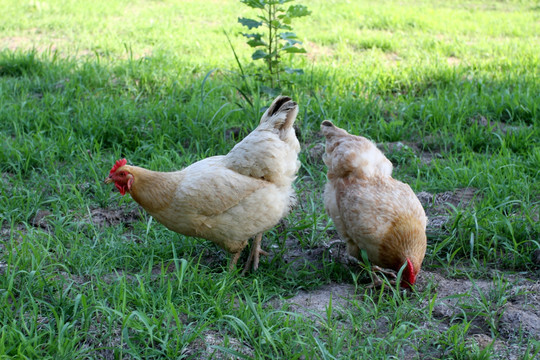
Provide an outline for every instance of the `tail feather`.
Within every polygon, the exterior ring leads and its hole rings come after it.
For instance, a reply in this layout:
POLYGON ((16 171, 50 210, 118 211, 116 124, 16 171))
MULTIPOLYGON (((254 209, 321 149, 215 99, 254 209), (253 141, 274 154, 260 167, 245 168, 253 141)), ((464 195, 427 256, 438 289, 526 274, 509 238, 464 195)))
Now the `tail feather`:
POLYGON ((300 150, 299 142, 292 127, 298 112, 298 105, 288 97, 281 96, 274 100, 261 118, 260 125, 240 142, 225 156, 224 163, 227 167, 241 174, 272 182, 279 186, 290 186, 300 165, 297 156, 300 150))
POLYGON ((276 114, 285 103, 292 100, 290 97, 285 96, 281 96, 281 97, 276 98, 269 108, 269 115, 272 116, 276 114))
POLYGON ((290 97, 280 96, 274 100, 261 119, 261 124, 268 124, 273 128, 280 131, 285 130, 291 128, 294 122, 298 112, 298 108, 297 103, 293 101, 290 97))

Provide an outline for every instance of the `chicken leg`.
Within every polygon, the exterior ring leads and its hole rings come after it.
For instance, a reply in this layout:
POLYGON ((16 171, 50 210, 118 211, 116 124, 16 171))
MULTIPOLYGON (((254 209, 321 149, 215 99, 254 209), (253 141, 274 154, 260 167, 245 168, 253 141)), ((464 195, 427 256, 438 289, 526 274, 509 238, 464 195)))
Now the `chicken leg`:
POLYGON ((257 270, 259 263, 259 258, 261 254, 264 255, 268 256, 270 254, 269 253, 261 249, 262 235, 262 233, 258 233, 255 237, 252 245, 250 254, 247 260, 243 272, 242 270, 242 275, 244 275, 247 271, 252 263, 253 263, 253 270, 257 270))
POLYGON ((229 271, 233 271, 236 266, 238 260, 242 252, 240 251, 238 252, 233 254, 233 256, 230 261, 229 266, 229 271))

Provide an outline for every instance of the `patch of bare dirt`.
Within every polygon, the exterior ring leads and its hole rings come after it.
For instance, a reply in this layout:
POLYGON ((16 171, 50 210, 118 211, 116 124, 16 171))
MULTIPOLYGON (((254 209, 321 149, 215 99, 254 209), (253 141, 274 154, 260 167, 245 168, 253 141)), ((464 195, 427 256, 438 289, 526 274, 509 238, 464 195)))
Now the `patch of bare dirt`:
POLYGON ((35 216, 30 220, 30 224, 35 227, 37 228, 41 228, 45 230, 49 230, 50 226, 49 226, 47 218, 53 214, 50 211, 46 210, 38 210, 35 216))
POLYGON ((246 135, 245 130, 241 127, 232 127, 226 130, 225 131, 225 138, 228 140, 239 141, 245 137, 246 135))
MULTIPOLYGON (((540 339, 540 281, 535 282, 516 275, 505 275, 504 280, 462 279, 449 279, 436 272, 423 271, 418 283, 418 290, 423 291, 427 286, 431 286, 436 294, 433 316, 440 321, 431 321, 419 326, 441 333, 447 331, 455 322, 470 321, 470 326, 468 344, 484 348, 490 346, 504 359, 519 359, 525 350, 513 341, 522 331, 525 337, 540 339), (493 331, 498 335, 493 338, 493 331)), ((288 299, 273 300, 270 305, 275 308, 285 307, 290 311, 313 321, 324 323, 327 319, 327 310, 332 302, 332 314, 337 316, 345 310, 351 310, 348 303, 355 298, 355 287, 350 284, 331 283, 312 291, 300 290, 298 294, 288 299)), ((383 334, 387 332, 390 326, 387 318, 382 317, 375 322, 376 329, 372 329, 383 334)), ((420 354, 412 348, 404 352, 415 359, 420 354)), ((423 306, 428 311, 430 298, 425 298, 423 306)), ((338 326, 348 326, 345 322, 338 326)))
POLYGON ((325 152, 325 145, 322 143, 315 143, 313 146, 308 148, 307 152, 308 156, 312 161, 314 163, 319 162, 319 160, 322 164, 322 157, 325 152))
POLYGON ((326 46, 317 44, 309 41, 304 44, 307 51, 307 55, 306 53, 307 58, 311 61, 315 61, 321 58, 326 58, 331 57, 334 53, 334 49, 331 47, 326 46))
POLYGON ((456 66, 460 64, 461 63, 461 59, 458 58, 453 56, 451 56, 447 58, 447 60, 448 64, 452 66, 456 66))
POLYGON ((500 121, 488 120, 485 116, 481 115, 476 116, 469 119, 471 124, 475 124, 481 127, 486 127, 492 132, 497 132, 505 135, 509 132, 513 132, 518 130, 521 128, 518 126, 513 126, 500 121))
MULTIPOLYGON (((282 256, 284 262, 290 265, 289 268, 292 272, 307 266, 313 266, 318 269, 322 268, 323 253, 326 249, 319 247, 312 249, 304 249, 297 238, 288 237, 285 242, 284 248, 287 250, 282 256)), ((279 256, 281 255, 274 254, 274 256, 279 256)))
POLYGON ((91 221, 94 225, 99 226, 111 226, 116 225, 122 223, 132 223, 141 220, 140 212, 138 208, 133 209, 127 212, 121 209, 110 209, 96 208, 91 210, 89 214, 86 218, 91 221))
MULTIPOLYGON (((283 244, 273 244, 271 250, 271 257, 280 256, 284 263, 288 264, 288 271, 295 272, 304 268, 311 268, 321 270, 324 266, 325 262, 331 261, 345 265, 349 264, 345 243, 341 239, 335 229, 331 228, 326 230, 326 234, 330 240, 327 243, 317 244, 311 247, 305 244, 301 244, 299 238, 295 236, 287 236, 283 244), (279 249, 286 249, 286 251, 279 253, 279 249)), ((282 220, 280 226, 287 228, 288 225, 282 220)), ((313 230, 305 229, 306 236, 313 230)), ((302 231, 297 235, 302 237, 302 231)))
POLYGON ((0 39, 0 43, 4 44, 10 51, 21 50, 33 50, 40 53, 49 51, 53 52, 57 50, 57 44, 65 44, 67 39, 64 37, 60 37, 48 36, 41 34, 36 30, 30 29, 27 34, 20 36, 5 37, 0 39))
POLYGON ((403 58, 399 56, 400 55, 395 52, 385 52, 384 56, 388 61, 393 62, 398 62, 403 60, 403 58))
POLYGON ((397 152, 405 150, 409 148, 415 152, 416 152, 420 151, 419 147, 416 143, 412 142, 404 141, 397 141, 399 142, 394 142, 378 143, 376 144, 379 149, 380 150, 384 152, 388 151, 389 152, 397 152))
POLYGON ((521 348, 518 346, 510 344, 505 341, 493 338, 489 335, 485 334, 474 334, 468 339, 467 343, 470 345, 475 345, 479 348, 483 350, 492 345, 491 354, 498 354, 495 358, 508 360, 515 360, 522 359, 522 355, 525 349, 521 348))
POLYGON ((15 176, 6 172, 2 172, 0 176, 0 180, 4 189, 9 191, 10 190, 13 188, 12 181, 12 177, 14 177, 15 176))
POLYGON ((123 270, 118 270, 113 272, 112 272, 101 276, 101 280, 108 284, 110 284, 120 280, 123 278, 130 282, 135 282, 136 280, 136 276, 123 270))
POLYGON ((62 271, 58 273, 58 277, 66 281, 75 283, 79 285, 86 283, 90 280, 89 276, 82 276, 71 274, 67 272, 63 271, 62 271))
POLYGON ((18 242, 22 242, 23 238, 27 231, 27 228, 22 224, 18 224, 12 229, 7 223, 3 222, 0 225, 0 250, 4 251, 5 247, 4 243, 10 241, 8 240, 13 239, 18 242))
POLYGON ((302 290, 292 298, 275 301, 272 305, 276 308, 281 308, 286 304, 290 311, 297 313, 313 320, 327 320, 327 310, 330 305, 330 301, 333 310, 339 310, 347 307, 349 301, 354 295, 354 286, 350 284, 329 283, 313 291, 308 291, 302 290))
POLYGON ((428 218, 427 231, 429 232, 440 231, 450 218, 450 214, 452 211, 452 206, 461 209, 469 207, 481 199, 481 195, 477 189, 470 187, 466 187, 435 194, 423 191, 416 194, 424 208, 428 218))
POLYGON ((538 249, 532 252, 531 259, 534 265, 540 266, 540 249, 538 249))
POLYGON ((210 359, 220 360, 237 359, 238 357, 225 353, 215 348, 217 346, 225 347, 252 359, 254 356, 254 350, 248 345, 233 337, 225 337, 216 331, 210 330, 204 333, 202 337, 198 338, 187 346, 181 354, 188 357, 197 356, 197 359, 205 360, 210 359))
POLYGON ((122 328, 121 324, 112 325, 112 329, 107 318, 99 313, 93 313, 95 314, 90 324, 85 340, 81 345, 82 349, 88 349, 88 352, 100 359, 107 360, 112 360, 116 359, 114 350, 122 348, 127 351, 128 345, 124 342, 122 346, 122 328), (107 332, 107 337, 102 335, 107 332))
POLYGON ((441 319, 449 324, 456 319, 462 318, 465 314, 474 312, 481 313, 485 317, 472 319, 471 333, 478 334, 490 335, 492 330, 498 331, 504 338, 511 339, 522 331, 526 336, 540 339, 540 281, 533 281, 513 275, 506 275, 503 280, 463 279, 448 279, 435 272, 423 271, 418 283, 419 289, 423 290, 428 283, 434 284, 437 295, 437 301, 433 309, 434 317, 441 319), (492 329, 493 325, 497 329, 492 329))
POLYGON ((18 224, 12 229, 7 223, 0 220, 0 276, 6 273, 7 267, 7 263, 3 259, 5 253, 6 255, 6 247, 5 243, 9 242, 11 238, 12 239, 19 243, 22 242, 24 234, 27 232, 26 227, 22 224, 18 224))

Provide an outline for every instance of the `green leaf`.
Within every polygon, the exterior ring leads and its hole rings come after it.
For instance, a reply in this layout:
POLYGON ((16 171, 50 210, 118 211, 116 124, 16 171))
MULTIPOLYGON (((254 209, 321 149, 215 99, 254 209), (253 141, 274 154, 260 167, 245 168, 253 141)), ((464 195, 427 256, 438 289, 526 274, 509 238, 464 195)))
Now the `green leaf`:
POLYGON ((294 47, 296 46, 292 46, 288 47, 286 46, 281 49, 281 50, 287 53, 306 53, 306 50, 302 48, 294 47))
POLYGON ((298 38, 296 34, 292 32, 283 32, 279 34, 279 36, 280 38, 286 40, 291 40, 296 39, 298 38))
POLYGON ((297 45, 295 44, 302 45, 302 42, 298 40, 288 39, 290 40, 286 40, 287 42, 283 47, 285 48, 293 46, 297 45))
POLYGON ((257 33, 250 33, 252 34, 246 33, 242 33, 243 36, 252 40, 250 40, 246 43, 252 47, 261 46, 266 46, 267 44, 263 39, 263 34, 257 33))
POLYGON ((248 27, 248 29, 257 28, 262 25, 262 22, 257 21, 252 19, 244 18, 238 18, 238 22, 242 24, 244 26, 248 27))
POLYGON ((263 59, 261 58, 266 58, 268 55, 265 51, 258 49, 260 50, 256 50, 252 55, 252 59, 254 60, 263 59))
POLYGON ((301 69, 294 69, 289 67, 285 67, 285 72, 289 74, 298 74, 303 75, 304 73, 305 72, 301 69))
POLYGON ((287 12, 287 16, 291 18, 294 18, 306 16, 311 14, 311 10, 310 12, 307 7, 303 5, 292 5, 288 8, 287 12))
POLYGON ((247 43, 250 47, 265 46, 268 44, 264 41, 259 39, 251 39, 253 40, 249 40, 247 43))
POLYGON ((271 26, 275 28, 279 28, 279 27, 281 23, 277 20, 272 20, 270 23, 271 26))
POLYGON ((283 23, 278 27, 277 28, 277 29, 288 30, 292 30, 292 27, 284 23, 283 23))
POLYGON ((284 23, 282 24, 285 24, 290 25, 292 21, 291 22, 291 18, 285 15, 281 15, 277 17, 284 23))
POLYGON ((241 33, 244 37, 249 38, 258 39, 258 40, 262 38, 263 34, 259 33, 241 33))
POLYGON ((265 3, 265 1, 263 0, 241 0, 241 2, 249 6, 250 7, 255 8, 264 9, 265 3))

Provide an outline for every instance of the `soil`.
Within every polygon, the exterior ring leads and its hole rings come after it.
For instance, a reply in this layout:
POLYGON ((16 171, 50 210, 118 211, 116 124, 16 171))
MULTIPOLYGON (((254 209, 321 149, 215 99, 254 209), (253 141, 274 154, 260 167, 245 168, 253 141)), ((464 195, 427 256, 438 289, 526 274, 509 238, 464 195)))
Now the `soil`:
POLYGON ((51 211, 45 210, 38 210, 35 216, 31 219, 30 224, 35 227, 41 228, 47 230, 49 230, 49 225, 47 219, 47 217, 52 215, 51 211))
POLYGON ((444 226, 450 218, 450 215, 454 208, 465 208, 473 205, 475 202, 480 200, 482 195, 478 191, 477 189, 468 187, 469 188, 461 188, 436 194, 432 194, 428 192, 420 192, 416 194, 423 206, 428 217, 427 230, 428 233, 437 233, 444 232, 444 226))
POLYGON ((210 330, 204 332, 203 337, 200 337, 188 345, 181 354, 187 357, 197 356, 198 359, 205 360, 213 359, 217 360, 234 359, 238 359, 238 357, 224 353, 215 348, 217 346, 224 346, 234 351, 242 354, 249 358, 254 358, 254 351, 250 346, 233 337, 228 336, 226 337, 216 331, 210 330))
MULTIPOLYGON (((516 275, 506 275, 503 283, 511 287, 511 296, 498 301, 494 294, 499 293, 498 282, 489 280, 449 279, 435 271, 423 271, 417 285, 419 291, 423 291, 430 284, 436 284, 432 291, 436 298, 433 314, 435 320, 419 326, 443 332, 449 329, 455 321, 463 318, 463 314, 472 307, 476 309, 483 296, 487 298, 487 311, 493 311, 493 317, 480 317, 473 320, 468 333, 470 336, 469 343, 484 348, 493 343, 493 350, 504 355, 506 359, 520 359, 525 349, 516 345, 514 339, 519 337, 522 331, 524 338, 540 339, 540 281, 535 282, 516 275), (500 335, 496 340, 492 337, 491 318, 499 319, 492 325, 500 335)), ((335 321, 345 321, 346 317, 341 315, 345 309, 353 309, 350 301, 355 295, 355 289, 353 285, 332 282, 312 291, 300 290, 296 296, 285 300, 275 301, 273 305, 276 308, 285 308, 317 323, 325 324, 327 317, 327 308, 332 301, 332 315, 335 321)), ((424 355, 411 348, 406 351, 406 358, 420 358, 424 355)), ((377 332, 383 334, 389 330, 389 324, 379 320, 377 332)), ((427 311, 430 299, 425 299, 423 306, 427 311)), ((426 351, 437 353, 435 348, 426 351)), ((347 322, 340 325, 347 328, 347 322)))
POLYGON ((132 209, 127 212, 119 208, 117 209, 108 209, 97 208, 90 210, 90 214, 85 218, 91 221, 94 225, 99 226, 111 226, 116 225, 121 223, 130 225, 129 224, 140 220, 141 218, 140 212, 138 208, 132 209))
POLYGON ((505 135, 509 132, 515 132, 522 128, 521 126, 513 126, 501 121, 488 120, 485 116, 481 115, 476 116, 469 119, 469 120, 472 125, 476 125, 482 127, 488 128, 491 132, 496 133, 500 133, 505 135))
POLYGON ((287 304, 288 311, 297 313, 312 320, 327 321, 327 311, 331 296, 332 300, 332 308, 339 310, 345 308, 349 305, 349 300, 355 295, 355 289, 353 285, 349 284, 341 284, 332 282, 324 285, 318 289, 311 291, 302 290, 295 296, 286 300, 280 301, 274 301, 273 307, 280 308, 287 304))

